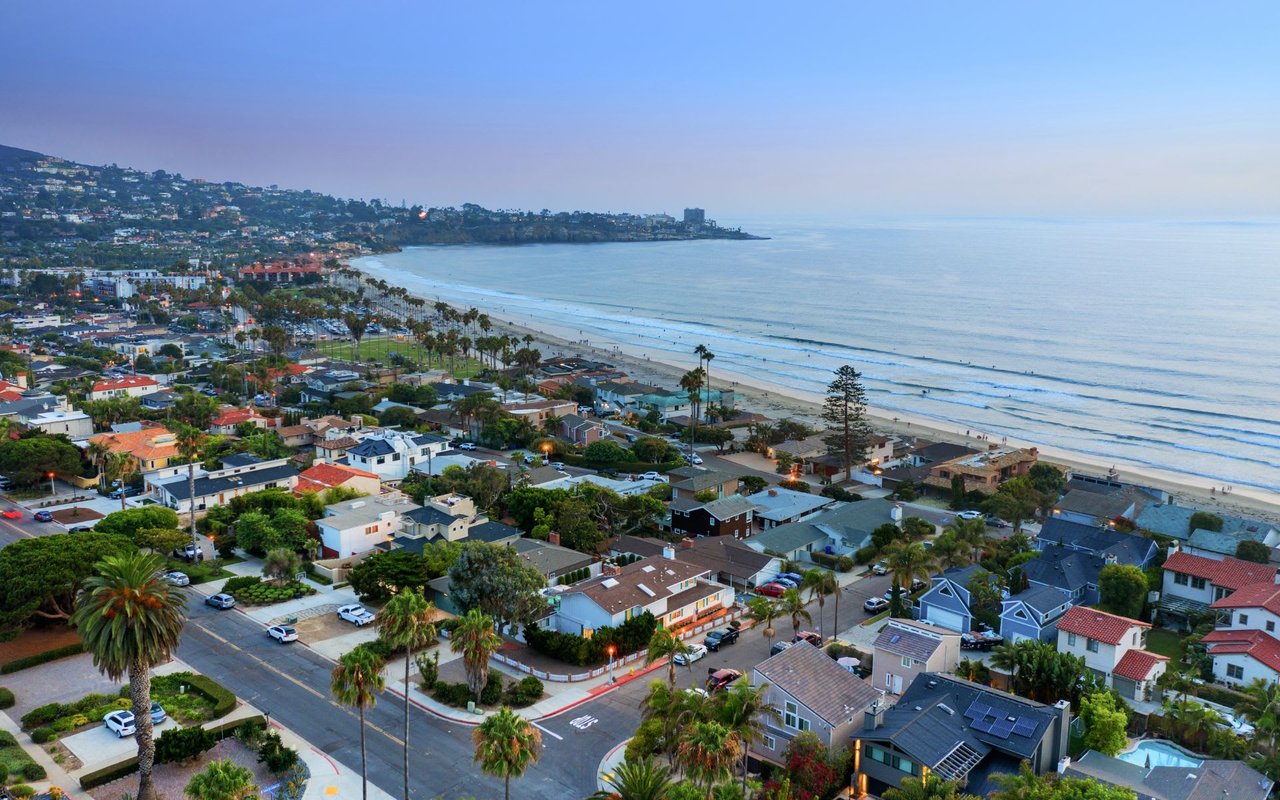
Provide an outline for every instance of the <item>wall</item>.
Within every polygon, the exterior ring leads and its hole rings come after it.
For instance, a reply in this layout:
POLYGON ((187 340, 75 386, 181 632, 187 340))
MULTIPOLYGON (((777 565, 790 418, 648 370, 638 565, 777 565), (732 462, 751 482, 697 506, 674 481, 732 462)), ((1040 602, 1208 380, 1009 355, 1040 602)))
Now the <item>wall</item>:
POLYGON ((1225 684, 1232 686, 1246 686, 1257 678, 1269 683, 1280 679, 1276 672, 1269 669, 1253 658, 1244 654, 1228 654, 1213 656, 1213 672, 1216 679, 1225 684), (1240 665, 1243 669, 1243 679, 1228 678, 1227 673, 1227 664, 1240 665))

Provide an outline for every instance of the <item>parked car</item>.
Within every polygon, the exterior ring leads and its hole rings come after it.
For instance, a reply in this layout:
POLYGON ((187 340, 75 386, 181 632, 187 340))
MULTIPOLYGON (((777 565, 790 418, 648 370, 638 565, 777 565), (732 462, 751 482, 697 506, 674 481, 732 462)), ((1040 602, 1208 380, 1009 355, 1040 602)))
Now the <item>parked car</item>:
POLYGON ((874 614, 880 613, 888 608, 890 604, 888 600, 882 597, 873 597, 866 600, 863 607, 866 612, 874 614))
POLYGON ((0 515, 7 519, 12 520, 21 519, 23 515, 22 515, 21 511, 14 507, 10 507, 1 512, 0 515))
POLYGON ((219 593, 206 598, 205 603, 216 608, 223 610, 234 608, 236 600, 231 595, 224 593, 219 593))
POLYGON ((268 628, 267 631, 268 636, 278 641, 282 644, 295 641, 299 638, 295 628, 285 625, 276 625, 268 628))
POLYGON ((701 644, 694 643, 689 645, 689 653, 680 653, 674 656, 672 660, 677 664, 682 666, 690 664, 705 657, 707 653, 707 648, 701 644))
POLYGON ((957 513, 957 518, 965 520, 973 520, 982 518, 984 514, 980 511, 974 510, 967 510, 957 513))
POLYGON ((804 579, 803 575, 792 572, 779 573, 779 578, 784 578, 790 580, 798 585, 802 583, 804 579))
POLYGON ((144 488, 133 486, 125 486, 127 487, 118 488, 112 491, 108 496, 112 499, 119 499, 122 497, 132 497, 142 494, 144 488))
POLYGON ((780 585, 788 589, 795 589, 799 587, 800 583, 789 578, 780 576, 773 579, 773 583, 780 585))
MULTIPOLYGON (((919 578, 915 578, 909 587, 902 587, 904 596, 914 593, 924 588, 927 584, 919 578)), ((892 600, 892 587, 884 593, 884 600, 892 600)))
POLYGON ((153 701, 150 710, 150 714, 153 726, 163 724, 168 718, 167 713, 161 704, 153 701))
POLYGON ((189 576, 185 573, 180 571, 172 571, 163 574, 163 580, 172 585, 182 587, 189 586, 190 582, 189 576))
POLYGON ((784 593, 786 588, 779 584, 770 582, 756 587, 756 593, 767 597, 781 597, 784 593))
POLYGON ((820 634, 812 631, 801 631, 794 636, 792 642, 795 643, 800 641, 804 641, 814 646, 819 648, 823 646, 823 640, 820 634))
POLYGON ((565 463, 560 461, 556 461, 551 463, 551 467, 556 470, 561 471, 565 470, 565 463))
POLYGON ((1012 527, 1010 523, 994 515, 987 515, 986 518, 987 525, 993 527, 1000 529, 1012 527))
POLYGON ((52 513, 46 510, 42 510, 37 512, 33 515, 33 519, 38 522, 44 523, 53 521, 52 513))
POLYGON ((702 458, 697 454, 695 453, 690 456, 690 462, 694 465, 701 465, 704 463, 702 458))
POLYGON ((73 527, 68 530, 69 533, 74 533, 89 532, 94 529, 92 525, 82 525, 73 527))
POLYGON ((710 693, 714 693, 728 686, 740 678, 742 674, 740 671, 732 669, 721 669, 717 670, 709 670, 709 674, 706 682, 706 690, 710 693))
POLYGON ((188 544, 183 547, 175 549, 172 553, 173 557, 189 562, 204 561, 204 554, 201 548, 193 544, 188 544))
POLYGON ((882 560, 875 563, 872 567, 873 574, 878 575, 884 575, 888 573, 888 566, 887 561, 882 560))
POLYGON ((713 631, 707 635, 704 643, 709 650, 715 652, 724 644, 735 644, 739 637, 739 630, 730 627, 713 631))
POLYGON ((135 718, 132 712, 127 710, 117 710, 104 716, 104 724, 107 729, 115 733, 120 738, 125 738, 134 735, 136 731, 135 718))
POLYGON ((776 655, 793 646, 791 642, 780 641, 774 643, 770 649, 770 656, 776 655))
POLYGON ((650 471, 643 473, 640 477, 644 480, 648 480, 655 481, 659 480, 659 473, 655 471, 650 471))
POLYGON ((374 621, 374 615, 361 605, 357 604, 353 604, 341 607, 337 611, 337 616, 341 619, 350 622, 358 627, 361 627, 374 621))
POLYGON ((473 451, 477 449, 477 444, 469 442, 465 442, 459 445, 459 449, 465 451, 473 451))

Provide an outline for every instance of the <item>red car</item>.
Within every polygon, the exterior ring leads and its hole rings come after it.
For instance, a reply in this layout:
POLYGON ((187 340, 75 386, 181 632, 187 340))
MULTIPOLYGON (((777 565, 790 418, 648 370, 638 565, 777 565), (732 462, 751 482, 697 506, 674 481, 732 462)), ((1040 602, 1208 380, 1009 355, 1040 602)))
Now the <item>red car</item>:
POLYGON ((22 518, 22 514, 17 508, 9 508, 0 513, 0 515, 7 519, 14 520, 22 518))
POLYGON ((743 676, 740 671, 729 669, 721 669, 719 670, 709 670, 709 674, 706 682, 706 691, 712 694, 726 687, 743 676))
POLYGON ((775 583, 766 583, 756 588, 756 592, 761 595, 768 597, 781 597, 785 591, 785 587, 775 583))
POLYGON ((798 642, 803 640, 816 647, 822 648, 823 643, 823 639, 818 633, 811 631, 802 631, 795 635, 793 639, 793 643, 798 642))

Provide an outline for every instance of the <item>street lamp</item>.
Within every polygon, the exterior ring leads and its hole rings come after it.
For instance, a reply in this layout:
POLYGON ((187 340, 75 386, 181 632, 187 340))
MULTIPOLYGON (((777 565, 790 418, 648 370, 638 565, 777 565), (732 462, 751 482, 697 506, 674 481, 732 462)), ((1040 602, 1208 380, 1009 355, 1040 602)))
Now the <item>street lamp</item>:
POLYGON ((543 452, 544 456, 544 462, 548 462, 553 448, 551 442, 544 442, 541 448, 543 452))
POLYGON ((54 483, 55 473, 51 471, 46 474, 50 481, 50 493, 51 497, 54 495, 55 491, 54 483))
POLYGON ((611 644, 606 647, 609 658, 608 667, 609 683, 612 684, 616 681, 613 674, 613 666, 616 649, 614 645, 611 644))

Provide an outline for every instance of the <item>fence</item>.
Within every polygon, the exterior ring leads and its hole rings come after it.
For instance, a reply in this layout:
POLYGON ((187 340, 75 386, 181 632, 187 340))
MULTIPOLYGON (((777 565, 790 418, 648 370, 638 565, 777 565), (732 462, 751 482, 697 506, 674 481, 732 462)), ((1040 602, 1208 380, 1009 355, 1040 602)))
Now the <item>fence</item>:
MULTIPOLYGON (((600 677, 608 673, 610 666, 606 665, 585 672, 568 674, 548 672, 531 667, 516 659, 495 652, 491 656, 492 660, 543 680, 554 682, 578 682, 600 677)), ((685 639, 704 633, 742 616, 745 610, 736 606, 729 609, 727 613, 682 630, 678 637, 685 639)), ((621 658, 613 659, 613 670, 619 670, 626 665, 644 661, 648 650, 642 650, 621 658)))

